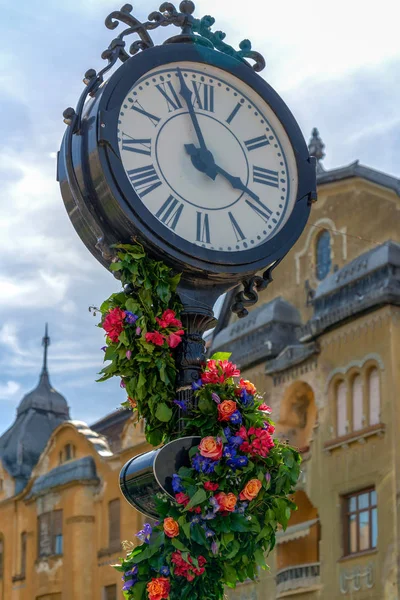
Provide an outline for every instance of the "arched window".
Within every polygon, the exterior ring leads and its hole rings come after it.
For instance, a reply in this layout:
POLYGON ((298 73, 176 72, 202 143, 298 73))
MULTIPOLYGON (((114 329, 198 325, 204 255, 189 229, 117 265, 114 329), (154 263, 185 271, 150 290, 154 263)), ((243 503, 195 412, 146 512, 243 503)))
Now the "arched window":
POLYGON ((363 392, 362 379, 360 375, 358 375, 353 379, 352 390, 352 401, 353 423, 353 430, 355 431, 359 430, 363 428, 363 392))
POLYGON ((369 425, 377 425, 380 421, 380 383, 378 370, 374 367, 369 373, 368 383, 369 385, 369 425))
POLYGON ((331 267, 332 262, 331 255, 331 245, 330 234, 326 229, 318 236, 316 244, 316 275, 317 279, 321 281, 329 274, 331 267))
POLYGON ((347 433, 347 392, 346 383, 342 380, 337 386, 336 392, 337 412, 337 436, 340 437, 347 433))

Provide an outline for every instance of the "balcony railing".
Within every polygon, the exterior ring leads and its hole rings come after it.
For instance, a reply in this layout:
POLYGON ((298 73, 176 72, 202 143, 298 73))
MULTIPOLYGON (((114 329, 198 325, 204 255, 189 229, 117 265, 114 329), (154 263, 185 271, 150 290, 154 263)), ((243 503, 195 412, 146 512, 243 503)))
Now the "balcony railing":
POLYGON ((292 566, 278 571, 276 578, 277 588, 277 594, 300 588, 307 588, 319 585, 320 583, 320 563, 311 563, 302 565, 292 566))

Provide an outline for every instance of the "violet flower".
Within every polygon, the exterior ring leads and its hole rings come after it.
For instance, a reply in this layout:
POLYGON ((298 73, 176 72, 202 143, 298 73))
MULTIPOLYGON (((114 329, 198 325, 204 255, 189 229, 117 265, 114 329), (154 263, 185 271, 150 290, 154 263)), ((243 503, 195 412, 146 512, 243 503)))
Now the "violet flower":
POLYGON ((216 404, 220 404, 221 403, 221 399, 220 399, 219 395, 214 392, 213 391, 211 395, 213 400, 216 404))
POLYGON ((120 387, 122 388, 126 388, 126 385, 124 380, 122 378, 120 382, 120 387))
POLYGON ((149 523, 145 523, 143 529, 139 531, 136 535, 141 541, 148 544, 150 541, 150 537, 152 533, 152 528, 150 524, 149 523))
POLYGON ((130 360, 132 356, 132 352, 133 351, 130 350, 126 351, 126 357, 129 361, 130 360))
POLYGON ((214 556, 218 553, 219 550, 218 543, 214 540, 211 545, 211 551, 214 556))
POLYGON ((187 412, 188 408, 187 403, 183 400, 179 400, 175 399, 174 401, 173 399, 173 403, 177 405, 183 412, 187 412))
POLYGON ((142 328, 138 327, 136 329, 136 334, 138 337, 141 333, 141 329, 142 328))

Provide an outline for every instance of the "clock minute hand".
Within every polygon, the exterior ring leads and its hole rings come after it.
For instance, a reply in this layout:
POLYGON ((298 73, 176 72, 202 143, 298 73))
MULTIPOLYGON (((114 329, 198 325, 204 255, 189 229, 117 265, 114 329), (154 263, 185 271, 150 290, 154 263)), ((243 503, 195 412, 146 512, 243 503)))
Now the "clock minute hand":
POLYGON ((198 121, 192 102, 192 93, 186 84, 180 68, 177 68, 177 71, 181 86, 179 93, 184 99, 186 103, 188 110, 190 116, 199 141, 200 146, 202 151, 208 152, 198 121))

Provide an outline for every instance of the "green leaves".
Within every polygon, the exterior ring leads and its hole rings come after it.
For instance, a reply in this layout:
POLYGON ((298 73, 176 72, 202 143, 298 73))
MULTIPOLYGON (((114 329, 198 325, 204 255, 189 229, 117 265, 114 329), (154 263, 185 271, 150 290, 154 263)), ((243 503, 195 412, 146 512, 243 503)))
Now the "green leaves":
POLYGON ((170 421, 172 417, 172 409, 168 407, 165 403, 161 403, 157 405, 156 416, 159 421, 166 422, 170 421))
POLYGON ((200 487, 195 493, 186 507, 187 510, 196 506, 202 503, 207 499, 207 495, 204 489, 200 487))
POLYGON ((216 352, 218 353, 214 353, 211 357, 211 360, 229 360, 230 357, 232 353, 226 352, 216 352))

